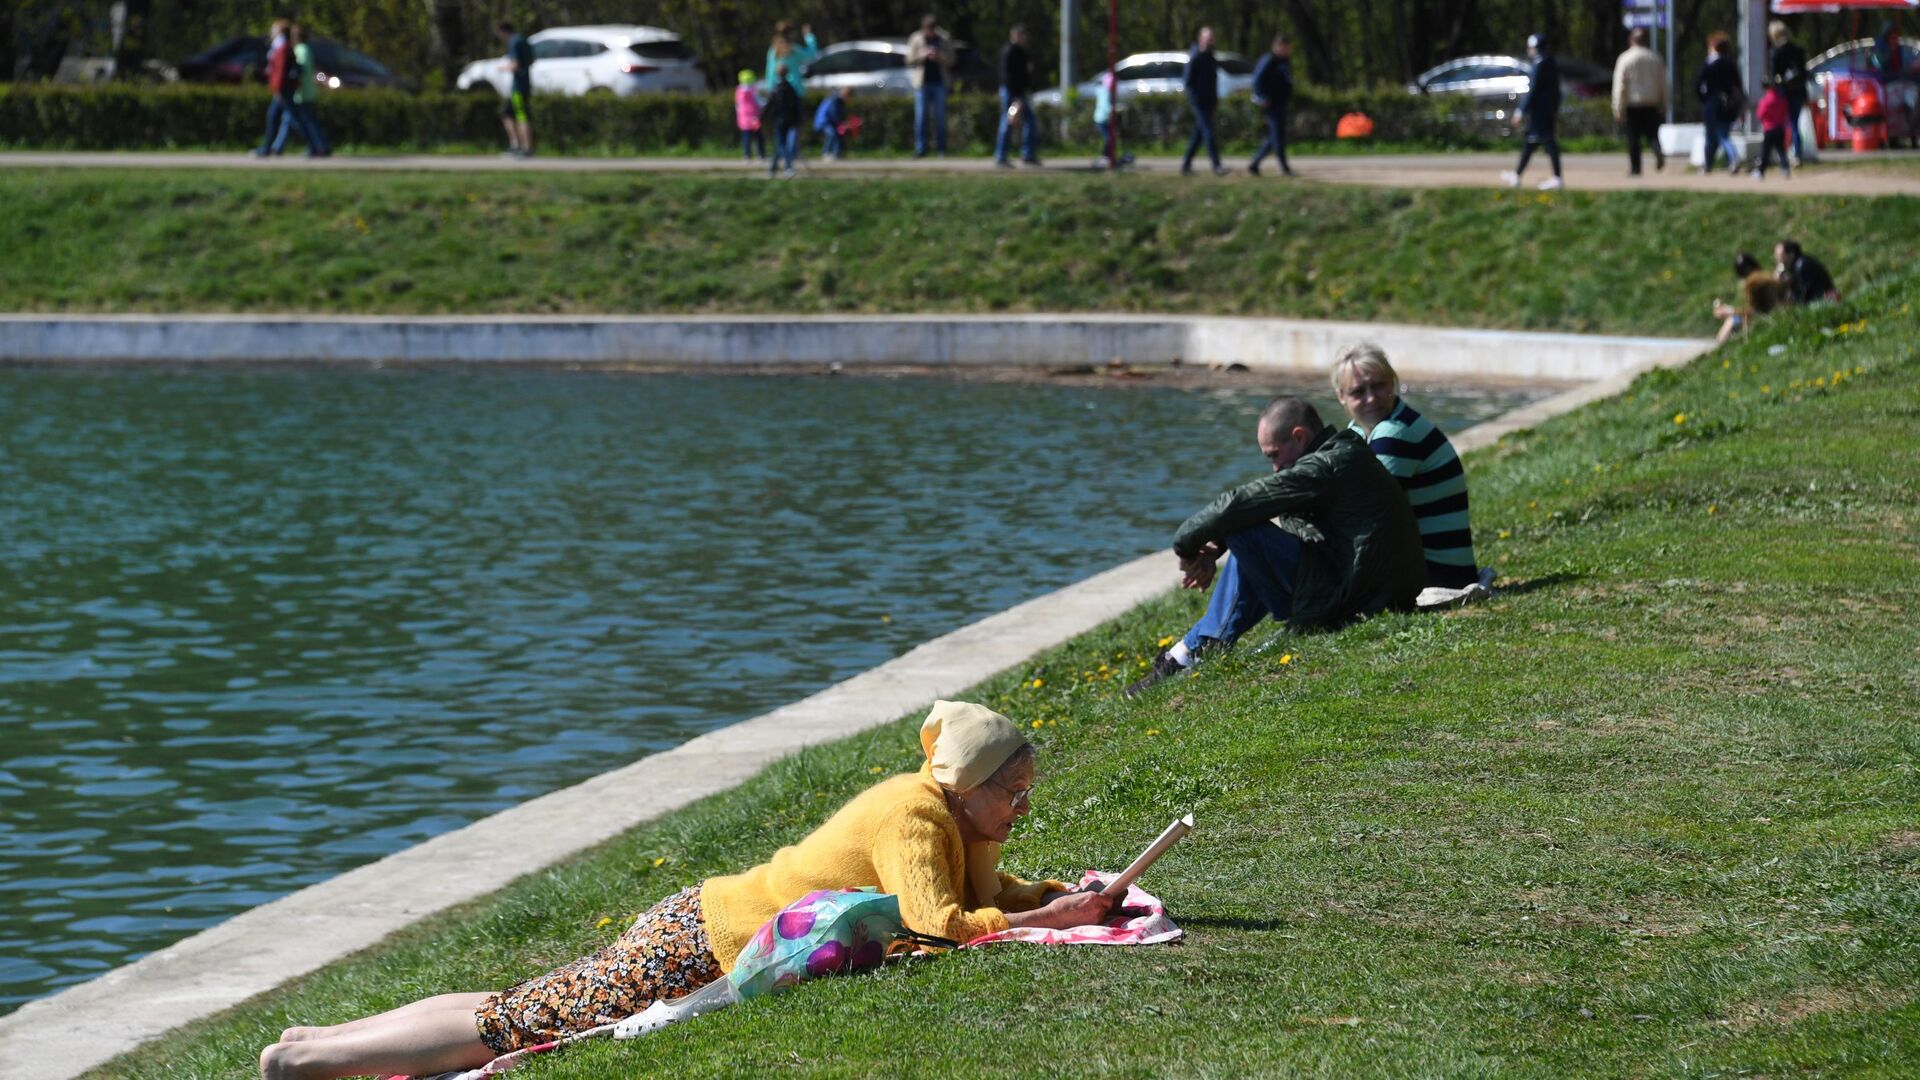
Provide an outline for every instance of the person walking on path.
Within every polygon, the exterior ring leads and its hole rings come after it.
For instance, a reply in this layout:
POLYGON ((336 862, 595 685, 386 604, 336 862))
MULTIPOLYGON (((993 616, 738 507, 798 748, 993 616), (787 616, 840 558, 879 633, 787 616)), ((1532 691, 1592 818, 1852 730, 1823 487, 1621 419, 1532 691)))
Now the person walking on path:
POLYGON ((797 159, 798 137, 804 107, 799 93, 788 76, 789 72, 786 64, 777 64, 762 119, 763 125, 770 128, 773 134, 771 155, 768 160, 770 178, 778 172, 784 159, 787 179, 794 178, 797 159))
POLYGON ((1769 158, 1777 153, 1783 178, 1791 178, 1787 149, 1787 127, 1791 113, 1788 101, 1782 88, 1776 83, 1769 85, 1756 107, 1756 117, 1762 128, 1763 144, 1760 158, 1753 175, 1756 181, 1764 181, 1769 158))
POLYGON ((1202 651, 1228 646, 1269 615, 1299 630, 1329 628, 1387 610, 1411 611, 1427 580, 1427 563, 1418 524, 1406 494, 1359 433, 1325 426, 1311 403, 1286 395, 1269 402, 1256 425, 1256 442, 1272 474, 1226 491, 1180 526, 1172 543, 1186 589, 1214 588, 1205 614, 1186 635, 1156 657, 1148 674, 1125 689, 1129 698, 1192 666, 1202 651), (1233 556, 1215 575, 1221 558, 1233 556))
POLYGON ((819 55, 818 41, 810 25, 802 23, 797 32, 791 22, 781 21, 776 24, 775 32, 768 49, 765 70, 765 81, 770 94, 782 65, 786 71, 785 81, 789 82, 804 106, 806 90, 804 80, 805 70, 819 55))
POLYGON ((533 155, 533 142, 530 116, 531 82, 531 68, 534 62, 533 50, 526 36, 517 32, 511 22, 503 20, 496 25, 496 35, 506 43, 506 59, 511 78, 510 89, 502 108, 502 119, 509 143, 508 157, 525 158, 533 155))
POLYGON ((1516 168, 1501 175, 1508 186, 1517 188, 1536 147, 1545 147, 1554 175, 1538 185, 1541 191, 1558 190, 1564 186, 1561 156, 1556 134, 1557 116, 1561 105, 1562 87, 1556 62, 1545 34, 1536 33, 1529 36, 1527 43, 1530 61, 1528 93, 1516 112, 1526 118, 1524 142, 1516 168))
POLYGON ((1254 102, 1261 110, 1266 124, 1267 136, 1250 163, 1247 171, 1256 176, 1260 175, 1260 164, 1269 152, 1273 152, 1283 176, 1293 176, 1286 154, 1287 121, 1294 85, 1290 59, 1292 50, 1290 43, 1284 35, 1274 35, 1269 53, 1263 57, 1253 72, 1252 87, 1254 102))
POLYGON ((1037 124, 1033 116, 1030 97, 1033 80, 1031 55, 1026 46, 1027 37, 1024 25, 1016 24, 1009 33, 1009 42, 1003 47, 1000 58, 1000 117, 995 146, 995 160, 999 166, 1010 166, 1008 155, 1011 127, 1016 123, 1021 124, 1021 160, 1028 165, 1040 165, 1037 155, 1037 124))
POLYGON ((297 128, 307 148, 307 157, 326 157, 331 155, 331 149, 320 126, 315 107, 318 85, 314 77, 313 57, 305 27, 296 23, 291 26, 289 36, 292 43, 294 70, 290 104, 274 144, 273 153, 280 154, 291 130, 297 128))
POLYGON ((738 75, 738 80, 734 95, 736 126, 740 135, 743 159, 747 161, 754 161, 757 151, 760 158, 767 157, 766 141, 762 126, 762 107, 753 72, 749 69, 742 69, 738 75))
POLYGON ((283 128, 292 109, 292 92, 298 73, 293 62, 289 20, 277 19, 271 24, 266 61, 266 82, 271 95, 266 116, 263 142, 252 152, 253 156, 262 157, 279 153, 283 128))
POLYGON ((1732 124, 1744 112, 1746 101, 1740 74, 1731 56, 1731 40, 1725 32, 1715 32, 1708 38, 1709 58, 1695 78, 1695 93, 1701 103, 1705 141, 1702 175, 1711 173, 1716 153, 1724 150, 1730 173, 1738 172, 1742 155, 1730 138, 1732 124))
POLYGON ((1214 126, 1214 120, 1218 102, 1218 64, 1213 51, 1214 35, 1210 27, 1202 27, 1190 52, 1183 74, 1183 86, 1188 97, 1195 124, 1194 131, 1181 165, 1182 175, 1192 175, 1192 161, 1204 141, 1215 175, 1225 175, 1227 170, 1222 166, 1214 126))
POLYGON ((1626 128, 1631 177, 1642 174, 1642 139, 1652 147, 1656 170, 1664 170, 1665 155, 1659 140, 1661 117, 1670 100, 1670 82, 1667 68, 1660 56, 1649 47, 1649 34, 1645 28, 1635 28, 1629 36, 1630 47, 1618 57, 1614 70, 1612 88, 1612 109, 1615 120, 1626 128))
POLYGON ((1790 29, 1781 20, 1773 20, 1767 29, 1772 46, 1769 64, 1770 80, 1781 89, 1788 109, 1788 129, 1791 134, 1792 164, 1798 167, 1806 158, 1800 126, 1800 118, 1808 100, 1807 56, 1805 50, 1793 40, 1790 29))
POLYGON ((948 149, 947 101, 955 63, 955 53, 950 36, 938 27, 936 17, 930 13, 923 16, 920 29, 909 37, 907 45, 908 76, 915 92, 914 131, 914 157, 926 157, 930 141, 939 155, 945 157, 948 149))

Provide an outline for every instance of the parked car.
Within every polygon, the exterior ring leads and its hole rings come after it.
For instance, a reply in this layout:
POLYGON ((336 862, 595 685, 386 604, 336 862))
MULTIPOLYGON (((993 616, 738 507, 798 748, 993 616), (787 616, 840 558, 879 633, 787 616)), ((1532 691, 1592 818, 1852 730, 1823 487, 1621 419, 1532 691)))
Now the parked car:
MULTIPOLYGON (((180 61, 174 66, 180 81, 216 83, 264 82, 268 42, 263 36, 243 36, 234 38, 201 53, 180 61)), ((316 70, 309 75, 321 86, 330 89, 385 88, 412 91, 417 89, 416 84, 397 75, 374 59, 334 41, 316 38, 309 42, 316 70)))
MULTIPOLYGON (((553 27, 528 36, 535 60, 530 75, 535 94, 581 95, 593 92, 608 92, 622 96, 659 92, 703 92, 709 88, 706 74, 694 50, 675 33, 656 27, 632 25, 553 27)), ((504 97, 511 91, 511 76, 505 56, 473 61, 457 76, 456 85, 460 90, 491 89, 504 97)))
MULTIPOLYGON (((1115 64, 1116 101, 1141 94, 1176 94, 1184 92, 1183 77, 1188 54, 1182 51, 1161 51, 1131 54, 1115 64)), ((1216 50, 1219 96, 1251 90, 1254 64, 1235 53, 1216 50)), ((1059 87, 1034 94, 1034 105, 1060 106, 1065 96, 1059 87)), ((1076 86, 1077 96, 1090 100, 1097 91, 1101 74, 1076 86)))
MULTIPOLYGON (((809 90, 832 92, 848 86, 857 94, 910 94, 913 89, 907 67, 907 38, 859 40, 835 43, 822 49, 820 54, 803 72, 804 81, 809 90)), ((957 89, 964 91, 988 91, 997 89, 997 72, 967 42, 955 41, 954 81, 957 89)))
MULTIPOLYGON (((1406 89, 1412 94, 1460 94, 1484 101, 1515 100, 1529 92, 1529 63, 1522 57, 1503 55, 1481 55, 1461 58, 1443 63, 1421 74, 1406 89)), ((1560 69, 1563 92, 1568 97, 1598 97, 1610 94, 1612 74, 1610 69, 1576 58, 1557 55, 1555 59, 1560 69)))

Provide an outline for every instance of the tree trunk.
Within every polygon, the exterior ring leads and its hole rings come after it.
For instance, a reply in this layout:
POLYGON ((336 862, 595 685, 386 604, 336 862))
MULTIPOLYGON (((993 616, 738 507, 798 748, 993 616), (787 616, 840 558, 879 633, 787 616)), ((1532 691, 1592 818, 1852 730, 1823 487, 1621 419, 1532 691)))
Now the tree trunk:
POLYGON ((1342 85, 1341 68, 1329 43, 1320 21, 1309 0, 1288 0, 1289 15, 1297 37, 1304 51, 1310 80, 1324 87, 1337 87, 1342 85))
POLYGON ((460 0, 426 0, 429 10, 428 69, 439 76, 445 89, 451 89, 454 85, 467 50, 464 20, 460 0))

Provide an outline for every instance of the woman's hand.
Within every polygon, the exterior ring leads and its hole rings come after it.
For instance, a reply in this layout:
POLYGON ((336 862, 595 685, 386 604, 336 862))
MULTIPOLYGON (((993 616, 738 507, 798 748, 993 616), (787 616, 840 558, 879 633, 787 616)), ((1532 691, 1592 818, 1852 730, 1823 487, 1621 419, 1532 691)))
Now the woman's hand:
POLYGON ((1099 924, 1107 920, 1118 899, 1095 892, 1074 892, 1061 895, 1041 909, 1040 913, 1050 917, 1049 925, 1058 929, 1069 929, 1082 926, 1099 924))

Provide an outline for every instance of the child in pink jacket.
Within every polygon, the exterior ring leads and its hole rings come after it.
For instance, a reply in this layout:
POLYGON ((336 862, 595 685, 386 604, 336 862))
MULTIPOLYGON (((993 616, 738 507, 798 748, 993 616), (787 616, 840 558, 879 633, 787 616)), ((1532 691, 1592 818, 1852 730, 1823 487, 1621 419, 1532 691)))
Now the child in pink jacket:
POLYGON ((1763 147, 1754 178, 1763 181, 1770 156, 1778 153, 1782 178, 1791 177, 1786 148, 1789 125, 1793 114, 1780 85, 1776 82, 1770 82, 1755 111, 1763 132, 1763 147))
POLYGON ((736 124, 740 134, 743 158, 752 162, 757 154, 761 159, 766 157, 764 134, 761 129, 761 101, 755 86, 755 77, 753 71, 744 69, 739 72, 738 83, 734 96, 736 124))

